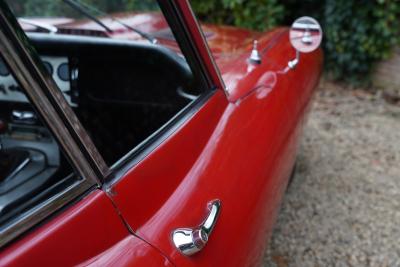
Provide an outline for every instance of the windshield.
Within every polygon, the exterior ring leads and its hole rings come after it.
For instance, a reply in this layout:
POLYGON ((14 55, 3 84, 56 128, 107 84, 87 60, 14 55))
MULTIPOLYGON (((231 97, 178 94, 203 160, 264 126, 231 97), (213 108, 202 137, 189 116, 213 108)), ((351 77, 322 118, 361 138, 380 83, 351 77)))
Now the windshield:
POLYGON ((165 30, 166 23, 158 7, 156 1, 152 0, 143 1, 131 0, 107 1, 95 0, 55 0, 57 1, 41 0, 15 1, 8 0, 11 8, 25 31, 34 31, 54 33, 77 34, 128 39, 140 39, 134 37, 139 37, 154 44, 158 43, 158 39, 148 32, 156 32, 160 30, 165 30))
MULTIPOLYGON (((55 18, 66 17, 78 19, 86 17, 61 0, 5 0, 9 5, 17 17, 40 17, 55 18)), ((159 8, 157 2, 153 0, 115 0, 111 1, 107 0, 80 0, 76 2, 88 5, 109 14, 116 13, 137 11, 157 11, 159 8)))

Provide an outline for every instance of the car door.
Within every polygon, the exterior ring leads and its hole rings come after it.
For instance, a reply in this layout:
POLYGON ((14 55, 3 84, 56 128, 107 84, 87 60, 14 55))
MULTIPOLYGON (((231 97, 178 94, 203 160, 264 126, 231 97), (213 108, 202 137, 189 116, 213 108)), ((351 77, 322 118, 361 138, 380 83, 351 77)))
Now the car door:
MULTIPOLYGON (((281 199, 294 164, 302 117, 304 113, 302 108, 298 98, 308 99, 319 77, 317 73, 319 58, 314 56, 309 58, 311 76, 300 76, 307 71, 304 65, 297 74, 283 75, 270 85, 266 94, 256 90, 245 97, 233 100, 224 90, 224 85, 214 64, 193 14, 187 1, 165 1, 164 10, 176 27, 181 27, 197 58, 197 63, 203 66, 204 74, 216 89, 199 98, 190 111, 184 115, 172 130, 166 133, 163 142, 154 147, 135 163, 122 170, 116 179, 110 181, 107 186, 111 196, 126 222, 136 234, 159 249, 177 266, 256 266, 260 263, 281 199), (206 229, 206 236, 195 236, 198 229, 206 229), (176 231, 187 234, 182 237, 183 241, 175 239, 176 231), (201 242, 195 249, 186 242, 201 242), (299 82, 293 86, 293 80, 299 82), (177 243, 182 245, 179 250, 177 243)), ((276 76, 281 67, 286 67, 283 56, 274 60, 264 71, 270 71, 276 76)), ((244 83, 242 90, 250 90, 255 81, 252 77, 253 82, 244 83)), ((287 41, 284 48, 276 51, 282 53, 289 49, 287 41)))
MULTIPOLYGON (((232 100, 224 89, 224 84, 212 59, 187 1, 159 1, 165 15, 194 74, 204 89, 199 96, 157 131, 111 167, 103 166, 94 148, 75 133, 77 121, 62 121, 69 126, 65 135, 55 136, 59 141, 73 135, 72 143, 79 143, 81 151, 86 151, 83 159, 92 161, 90 165, 80 169, 82 176, 84 170, 92 170, 95 178, 83 192, 73 197, 76 202, 67 201, 50 212, 55 215, 30 233, 15 241, 3 251, 3 263, 21 265, 29 261, 41 265, 54 265, 60 262, 67 264, 94 264, 151 266, 168 265, 170 261, 179 266, 249 266, 258 264, 266 245, 265 240, 270 232, 288 176, 293 165, 296 142, 294 131, 299 113, 292 114, 293 108, 281 103, 296 103, 302 88, 311 88, 313 80, 292 75, 285 77, 269 88, 269 94, 251 94, 244 98, 232 100), (201 225, 205 228, 209 239, 203 249, 192 255, 185 255, 179 251, 174 242, 174 232, 195 229, 201 225), (295 77, 301 85, 296 93, 289 85, 295 77), (63 206, 63 212, 56 213, 63 206)), ((61 114, 69 109, 61 96, 55 97, 50 93, 51 103, 57 107, 64 106, 56 112, 61 114)), ((33 78, 45 86, 51 79, 41 72, 33 78)), ((25 55, 24 63, 36 70, 28 53, 24 50, 16 54, 25 55)), ((75 159, 74 165, 80 162, 71 151, 68 158, 75 159)), ((25 65, 21 65, 14 72, 29 73, 20 69, 25 65)), ((42 112, 42 117, 47 118, 52 112, 42 112)), ((28 43, 24 38, 15 44, 28 43)), ((244 89, 252 89, 249 82, 244 89)), ((69 146, 63 145, 63 150, 68 151, 69 146)), ((15 35, 10 35, 10 40, 16 39, 15 35)), ((11 28, 18 29, 15 22, 11 28)), ((17 35, 24 37, 20 30, 17 35)), ((208 238, 202 237, 202 243, 208 238)))
POLYGON ((0 153, 1 163, 0 194, 0 266, 72 266, 76 265, 151 266, 169 266, 169 261, 151 246, 128 231, 105 192, 100 189, 102 176, 107 170, 98 167, 103 165, 100 161, 90 163, 96 150, 90 152, 85 149, 91 145, 82 132, 73 132, 79 129, 79 124, 62 95, 25 35, 5 3, 0 1, 0 48, 2 73, 0 78, 2 89, 0 96, 1 146, 0 153))

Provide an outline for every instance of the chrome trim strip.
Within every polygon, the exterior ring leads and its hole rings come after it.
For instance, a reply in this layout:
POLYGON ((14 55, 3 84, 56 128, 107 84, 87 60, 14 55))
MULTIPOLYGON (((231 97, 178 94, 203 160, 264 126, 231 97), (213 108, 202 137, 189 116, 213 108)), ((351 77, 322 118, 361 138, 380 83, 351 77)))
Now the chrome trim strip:
POLYGON ((192 101, 198 98, 200 96, 196 95, 193 95, 185 92, 182 87, 179 87, 176 91, 178 95, 180 95, 182 97, 192 101))
POLYGON ((48 32, 53 34, 58 32, 58 28, 52 25, 38 22, 36 21, 24 18, 19 18, 18 21, 29 25, 35 26, 35 27, 47 30, 48 32))
POLYGON ((6 4, 0 1, 0 52, 13 75, 19 84, 21 86, 41 117, 60 144, 78 172, 80 176, 90 180, 99 185, 103 182, 99 179, 108 175, 109 170, 103 159, 100 155, 89 137, 51 76, 46 70, 40 58, 34 49, 30 44, 30 42, 6 4))
POLYGON ((158 3, 168 23, 171 30, 175 37, 175 39, 179 45, 184 56, 185 56, 194 76, 202 86, 206 89, 215 87, 214 86, 211 75, 207 72, 207 68, 203 60, 195 46, 188 30, 177 8, 175 1, 167 0, 157 0, 158 3))
POLYGON ((195 14, 189 1, 185 0, 186 1, 189 8, 189 10, 192 16, 195 21, 197 26, 196 28, 197 32, 200 36, 204 44, 208 54, 208 56, 213 66, 214 71, 217 76, 219 80, 219 84, 223 87, 219 89, 221 89, 225 92, 226 96, 229 96, 229 92, 227 88, 221 75, 221 73, 218 67, 212 54, 204 33, 200 26, 200 24, 195 14))
MULTIPOLYGON (((81 125, 51 76, 47 72, 39 57, 7 5, 4 1, 0 1, 0 52, 5 62, 30 101, 34 106, 38 114, 57 140, 59 145, 78 174, 82 179, 71 182, 69 186, 27 211, 0 226, 0 246, 3 246, 68 203, 93 187, 100 186, 99 175, 106 174, 109 170, 96 150, 92 150, 94 146, 81 125)), ((42 192, 42 194, 49 193, 49 190, 54 190, 57 185, 61 186, 69 179, 75 179, 75 174, 61 180, 55 185, 42 192)))
POLYGON ((136 166, 141 161, 160 145, 170 136, 175 132, 192 117, 193 117, 200 108, 215 94, 216 90, 212 90, 198 97, 198 98, 190 103, 167 122, 164 125, 134 148, 118 161, 111 167, 111 174, 108 179, 106 179, 103 189, 107 191, 115 184, 121 180, 128 171, 136 166))
POLYGON ((195 47, 188 31, 181 17, 177 15, 177 7, 175 1, 170 0, 166 1, 158 0, 158 3, 177 41, 180 46, 183 53, 187 59, 190 67, 193 73, 200 81, 205 90, 202 94, 185 107, 160 128, 134 148, 119 160, 111 166, 111 172, 105 181, 103 189, 108 192, 112 186, 121 180, 128 171, 133 168, 142 160, 167 139, 171 135, 181 127, 185 123, 213 96, 216 91, 209 73, 207 72, 202 59, 195 47))
POLYGON ((78 197, 91 188, 93 184, 86 180, 77 180, 76 182, 67 188, 65 190, 41 203, 28 211, 15 218, 10 222, 1 227, 0 228, 0 247, 5 245, 38 223, 42 221, 65 205, 78 197))

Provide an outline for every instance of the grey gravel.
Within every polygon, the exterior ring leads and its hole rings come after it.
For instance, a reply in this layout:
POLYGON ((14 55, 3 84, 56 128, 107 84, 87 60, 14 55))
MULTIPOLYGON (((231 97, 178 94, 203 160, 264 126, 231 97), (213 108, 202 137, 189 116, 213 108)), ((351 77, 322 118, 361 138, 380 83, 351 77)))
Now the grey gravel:
POLYGON ((374 94, 359 90, 344 90, 339 86, 325 82, 320 87, 307 125, 298 157, 298 167, 296 177, 286 193, 264 261, 265 266, 400 266, 400 107, 386 103, 379 92, 374 94))

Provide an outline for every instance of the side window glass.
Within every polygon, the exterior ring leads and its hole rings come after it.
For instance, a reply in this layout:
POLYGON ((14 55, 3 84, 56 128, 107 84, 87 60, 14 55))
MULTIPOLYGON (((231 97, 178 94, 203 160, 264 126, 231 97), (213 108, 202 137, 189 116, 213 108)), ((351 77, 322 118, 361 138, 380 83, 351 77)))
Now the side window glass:
POLYGON ((53 136, 36 112, 32 105, 1 58, 0 59, 0 230, 10 223, 14 223, 35 207, 42 204, 79 180, 74 174, 70 165, 53 136))
POLYGON ((44 5, 39 8, 31 8, 33 4, 41 1, 26 0, 28 1, 8 1, 20 23, 42 58, 53 65, 53 77, 106 162, 108 166, 112 165, 161 128, 176 115, 201 95, 203 91, 182 53, 173 33, 159 8, 156 0, 134 1, 95 1, 71 0, 75 5, 69 5, 62 1, 55 1, 50 5, 44 5), (62 61, 63 65, 58 64, 62 61))

